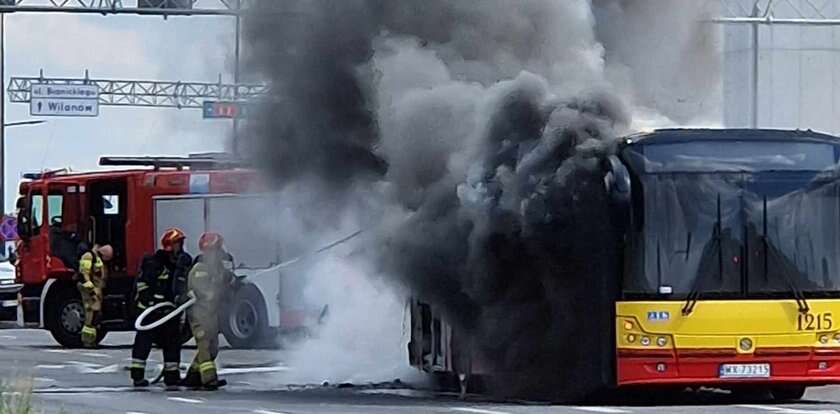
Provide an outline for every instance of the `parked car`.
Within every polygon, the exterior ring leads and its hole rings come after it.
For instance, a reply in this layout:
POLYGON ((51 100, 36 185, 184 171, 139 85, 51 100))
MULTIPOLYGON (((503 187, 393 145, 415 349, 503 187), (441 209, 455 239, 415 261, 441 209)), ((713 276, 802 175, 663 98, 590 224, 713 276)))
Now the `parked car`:
POLYGON ((17 321, 18 293, 23 285, 15 283, 15 268, 10 259, 11 246, 5 246, 0 255, 0 322, 17 321))

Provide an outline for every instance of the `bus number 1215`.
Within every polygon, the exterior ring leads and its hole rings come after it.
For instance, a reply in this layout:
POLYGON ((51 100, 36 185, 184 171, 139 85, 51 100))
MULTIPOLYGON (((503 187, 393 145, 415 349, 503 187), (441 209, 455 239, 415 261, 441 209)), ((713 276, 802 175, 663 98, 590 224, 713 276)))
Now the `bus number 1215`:
POLYGON ((828 330, 833 327, 833 322, 832 315, 829 311, 824 313, 812 314, 811 313, 803 314, 799 313, 797 321, 797 330, 802 331, 828 330))

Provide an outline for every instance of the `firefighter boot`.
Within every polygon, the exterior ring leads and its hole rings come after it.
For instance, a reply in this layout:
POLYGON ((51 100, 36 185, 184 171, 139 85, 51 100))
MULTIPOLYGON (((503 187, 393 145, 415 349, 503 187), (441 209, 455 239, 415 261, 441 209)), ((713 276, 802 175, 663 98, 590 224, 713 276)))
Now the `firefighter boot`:
POLYGON ((181 386, 190 387, 201 387, 201 380, 199 372, 191 367, 184 378, 180 383, 181 386))
POLYGON ((166 385, 167 389, 179 387, 182 383, 180 376, 180 371, 165 371, 164 374, 164 384, 166 385))
POLYGON ((134 387, 149 387, 149 381, 144 378, 145 374, 145 369, 141 368, 131 368, 130 373, 131 371, 131 379, 132 377, 134 387))

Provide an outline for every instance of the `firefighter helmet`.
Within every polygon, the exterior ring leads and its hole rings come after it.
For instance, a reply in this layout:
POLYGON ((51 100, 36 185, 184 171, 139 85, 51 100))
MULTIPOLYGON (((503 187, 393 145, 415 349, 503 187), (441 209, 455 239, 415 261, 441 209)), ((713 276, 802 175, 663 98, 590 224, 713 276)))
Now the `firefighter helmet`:
POLYGON ((175 243, 182 242, 187 237, 180 229, 176 228, 168 228, 163 234, 160 241, 162 249, 166 251, 172 251, 175 243))
POLYGON ((210 232, 205 232, 200 236, 199 241, 199 248, 202 252, 204 251, 216 249, 221 249, 224 241, 222 235, 218 233, 210 232))

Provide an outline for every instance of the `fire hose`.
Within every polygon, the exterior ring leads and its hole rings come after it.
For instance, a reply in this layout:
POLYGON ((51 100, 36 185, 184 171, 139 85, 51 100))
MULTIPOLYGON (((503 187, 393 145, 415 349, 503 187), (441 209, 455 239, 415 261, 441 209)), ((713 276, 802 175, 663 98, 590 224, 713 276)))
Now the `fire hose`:
MULTIPOLYGON (((137 331, 146 331, 154 329, 168 322, 176 317, 193 305, 196 301, 194 294, 190 292, 190 299, 178 306, 171 302, 163 302, 150 307, 143 311, 137 318, 134 326, 137 331), (176 308, 153 323, 147 325, 143 325, 144 320, 150 315, 156 311, 168 307, 176 308)), ((307 258, 322 253, 348 241, 356 237, 363 232, 359 230, 338 240, 334 241, 307 254, 302 255, 265 269, 263 269, 253 275, 254 277, 269 273, 289 266, 307 258)))

